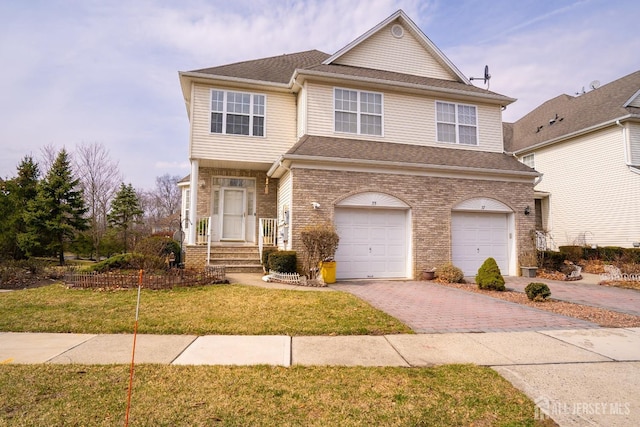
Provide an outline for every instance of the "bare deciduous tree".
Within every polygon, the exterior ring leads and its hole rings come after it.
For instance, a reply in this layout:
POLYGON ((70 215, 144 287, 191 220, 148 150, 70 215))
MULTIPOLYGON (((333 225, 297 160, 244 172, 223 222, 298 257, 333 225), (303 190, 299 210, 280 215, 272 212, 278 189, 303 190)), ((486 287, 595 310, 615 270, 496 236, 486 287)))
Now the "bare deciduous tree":
POLYGON ((75 155, 76 169, 89 211, 90 228, 94 249, 98 249, 101 239, 107 228, 107 215, 110 202, 114 196, 122 179, 117 162, 112 160, 108 150, 102 143, 84 143, 77 146, 75 155))

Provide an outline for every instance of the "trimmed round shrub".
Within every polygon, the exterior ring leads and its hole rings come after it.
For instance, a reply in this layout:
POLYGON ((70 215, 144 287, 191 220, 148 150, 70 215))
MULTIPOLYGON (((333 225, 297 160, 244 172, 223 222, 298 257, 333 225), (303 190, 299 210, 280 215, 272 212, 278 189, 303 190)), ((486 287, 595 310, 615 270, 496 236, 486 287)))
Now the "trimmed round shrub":
POLYGON ((436 268, 436 274, 438 279, 447 283, 464 283, 464 274, 462 270, 451 263, 447 263, 443 265, 436 268))
POLYGON ((267 269, 269 256, 273 253, 278 251, 278 248, 269 246, 270 247, 264 247, 262 252, 262 256, 261 263, 265 269, 267 269))
POLYGON ((505 282, 495 259, 490 257, 486 259, 478 271, 475 280, 480 289, 503 291, 505 290, 505 282))
POLYGON ((547 284, 537 282, 533 282, 528 284, 525 288, 525 292, 529 300, 534 301, 543 301, 547 299, 551 294, 551 292, 547 284))

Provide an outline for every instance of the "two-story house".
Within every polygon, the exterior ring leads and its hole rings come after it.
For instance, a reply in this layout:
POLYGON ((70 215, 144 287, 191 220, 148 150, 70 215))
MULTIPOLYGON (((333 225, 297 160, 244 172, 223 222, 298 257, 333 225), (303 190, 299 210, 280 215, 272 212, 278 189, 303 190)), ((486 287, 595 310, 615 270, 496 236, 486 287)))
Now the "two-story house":
POLYGON ((335 224, 341 239, 336 257, 338 278, 419 278, 422 271, 450 261, 472 276, 487 257, 494 257, 505 275, 517 275, 519 254, 532 248, 534 181, 539 174, 503 151, 502 110, 516 100, 473 85, 403 11, 398 11, 333 55, 314 50, 178 73, 190 123, 189 148, 191 175, 184 185, 183 217, 188 218, 186 260, 188 267, 201 265, 228 245, 258 246, 265 236, 281 248, 301 252, 300 229, 328 220, 335 224), (201 243, 210 242, 211 250, 201 243))
POLYGON ((640 70, 602 86, 597 82, 592 83, 590 90, 577 96, 561 95, 544 103, 513 124, 505 124, 505 148, 519 157, 523 162, 543 174, 535 188, 536 227, 542 234, 541 245, 554 250, 563 245, 616 246, 625 247, 640 246, 640 70))

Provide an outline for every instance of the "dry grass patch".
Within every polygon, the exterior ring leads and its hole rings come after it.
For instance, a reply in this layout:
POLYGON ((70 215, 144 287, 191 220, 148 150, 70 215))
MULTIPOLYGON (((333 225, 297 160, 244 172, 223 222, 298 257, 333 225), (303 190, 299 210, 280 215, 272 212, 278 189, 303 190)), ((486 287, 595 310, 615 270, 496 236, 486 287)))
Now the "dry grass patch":
MULTIPOLYGON (((272 426, 383 425, 387 426, 516 425, 534 425, 534 405, 529 399, 491 369, 469 365, 451 365, 432 368, 280 367, 201 367, 142 365, 136 371, 130 418, 131 425, 140 426, 170 425, 175 426, 241 426, 249 425, 272 426)), ((0 425, 76 425, 109 426, 121 424, 124 420, 128 373, 127 366, 37 365, 0 365, 0 425)))
MULTIPOLYGON (((351 295, 339 292, 311 292, 268 289, 237 285, 224 285, 156 291, 142 290, 138 333, 150 334, 235 335, 365 335, 411 333, 410 329, 399 321, 351 295)), ((136 290, 102 291, 68 289, 61 284, 0 294, 0 305, 4 308, 0 319, 0 331, 25 332, 109 333, 128 333, 132 331, 135 313, 136 290)))

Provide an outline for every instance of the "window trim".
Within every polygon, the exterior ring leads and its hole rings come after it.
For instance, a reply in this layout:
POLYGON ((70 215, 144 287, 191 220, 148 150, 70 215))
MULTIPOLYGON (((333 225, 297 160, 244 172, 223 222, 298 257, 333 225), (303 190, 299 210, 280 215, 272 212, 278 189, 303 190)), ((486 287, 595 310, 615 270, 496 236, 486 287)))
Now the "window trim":
POLYGON ((209 135, 227 135, 243 137, 266 138, 267 120, 267 95, 263 93, 249 92, 245 91, 219 88, 210 88, 209 93, 209 135), (250 96, 249 111, 249 134, 235 133, 227 133, 227 119, 228 115, 241 115, 245 116, 248 115, 234 112, 227 111, 228 95, 230 93, 245 94, 250 96), (218 113, 222 114, 222 132, 213 132, 212 128, 213 120, 213 113, 218 113), (214 110, 213 101, 213 92, 223 92, 222 107, 222 111, 214 110), (262 135, 254 135, 254 117, 261 117, 263 120, 262 131, 262 135), (263 114, 255 114, 254 109, 256 96, 263 96, 263 114))
POLYGON ((333 121, 333 129, 334 133, 349 135, 362 135, 374 137, 384 137, 384 93, 336 86, 333 89, 332 103, 333 121), (340 131, 336 130, 336 112, 349 112, 345 110, 336 110, 336 90, 341 90, 345 91, 356 92, 357 96, 356 105, 357 103, 357 110, 351 113, 356 114, 356 132, 340 131), (363 113, 361 107, 361 96, 363 93, 376 95, 380 95, 380 104, 381 110, 380 114, 370 113, 369 112, 363 113), (381 121, 380 126, 380 134, 362 133, 362 115, 371 116, 379 116, 381 121))
POLYGON ((477 105, 441 100, 435 100, 434 108, 435 130, 436 143, 455 144, 461 146, 476 147, 480 146, 479 129, 479 117, 478 113, 479 109, 477 105), (467 107, 473 107, 475 110, 475 128, 475 136, 476 144, 466 144, 460 142, 460 126, 472 127, 473 126, 459 122, 459 113, 458 106, 467 107), (455 123, 440 121, 438 119, 438 103, 453 105, 455 106, 455 123), (456 126, 455 127, 455 142, 440 140, 438 134, 438 124, 442 123, 456 126))

